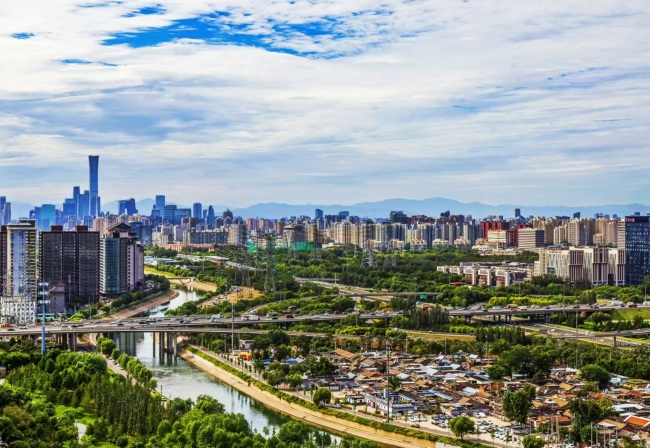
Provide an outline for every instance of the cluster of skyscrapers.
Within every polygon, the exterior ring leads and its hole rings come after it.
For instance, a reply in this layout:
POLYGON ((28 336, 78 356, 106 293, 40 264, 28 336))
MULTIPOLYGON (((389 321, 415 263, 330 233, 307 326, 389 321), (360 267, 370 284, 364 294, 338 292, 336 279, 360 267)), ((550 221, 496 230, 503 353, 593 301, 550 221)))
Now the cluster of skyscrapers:
POLYGON ((98 304, 101 299, 114 297, 127 292, 144 288, 144 248, 134 230, 125 224, 118 223, 99 232, 82 223, 94 225, 96 219, 102 219, 100 198, 98 192, 98 156, 90 156, 90 190, 79 194, 79 187, 75 187, 73 198, 67 199, 61 210, 45 205, 33 210, 30 217, 12 221, 10 217, 10 205, 2 196, 0 205, 4 204, 3 224, 0 228, 0 304, 3 319, 23 323, 33 322, 44 303, 48 313, 60 313, 69 312, 88 304, 98 304), (47 301, 42 300, 46 291, 47 301))
MULTIPOLYGON (((65 200, 61 208, 46 203, 32 210, 29 217, 11 221, 11 203, 0 196, 0 285, 3 316, 26 322, 34 319, 39 296, 38 282, 48 283, 52 311, 66 312, 73 306, 91 303, 144 287, 144 246, 154 245, 184 251, 209 249, 217 245, 280 247, 299 250, 332 246, 354 245, 369 253, 380 251, 421 250, 434 247, 472 248, 484 254, 515 254, 519 251, 539 251, 539 259, 534 268, 535 275, 554 274, 572 281, 587 280, 595 284, 640 284, 650 278, 650 217, 637 215, 620 219, 616 216, 598 215, 592 218, 581 218, 578 212, 571 217, 525 218, 517 208, 513 218, 490 216, 480 220, 446 211, 435 217, 420 215, 410 216, 400 211, 392 211, 387 218, 364 218, 352 215, 347 211, 327 215, 317 208, 313 217, 297 216, 283 218, 244 218, 236 216, 229 210, 217 213, 211 205, 206 208, 200 203, 185 207, 167 203, 164 195, 156 196, 154 205, 149 215, 138 213, 135 198, 120 200, 118 214, 102 213, 99 193, 98 156, 89 156, 89 189, 82 192, 79 186, 74 187, 72 197, 65 200)), ((483 274, 471 271, 472 281, 479 285, 483 274)))
POLYGON ((60 208, 53 204, 43 204, 34 208, 30 213, 29 218, 36 220, 37 230, 47 230, 53 225, 61 225, 68 229, 72 229, 78 225, 84 225, 91 228, 94 218, 102 215, 101 208, 101 199, 99 195, 99 156, 90 155, 89 158, 89 189, 82 191, 80 186, 73 186, 72 197, 65 199, 62 207, 60 208))

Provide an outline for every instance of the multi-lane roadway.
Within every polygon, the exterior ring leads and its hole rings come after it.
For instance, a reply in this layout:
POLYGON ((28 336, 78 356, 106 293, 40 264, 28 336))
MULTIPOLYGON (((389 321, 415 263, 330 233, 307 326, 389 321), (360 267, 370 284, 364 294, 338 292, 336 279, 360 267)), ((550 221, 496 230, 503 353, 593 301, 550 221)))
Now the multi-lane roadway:
MULTIPOLYGON (((262 323, 272 323, 291 324, 309 321, 337 321, 352 316, 358 317, 359 321, 391 319, 402 312, 371 312, 373 313, 343 314, 328 313, 313 315, 280 315, 276 317, 259 316, 253 315, 222 319, 207 315, 200 315, 180 317, 159 317, 154 320, 143 318, 127 318, 116 321, 101 320, 76 323, 48 324, 46 330, 48 334, 127 332, 152 332, 205 333, 209 332, 222 333, 232 331, 232 327, 248 327, 262 323)), ((577 305, 579 306, 557 306, 518 308, 500 308, 456 309, 448 310, 450 316, 459 317, 487 317, 531 315, 547 315, 564 312, 569 313, 577 313, 601 311, 606 312, 621 308, 614 306, 577 305)), ((0 336, 25 335, 38 335, 42 332, 39 324, 26 327, 0 328, 0 336)), ((650 333, 649 329, 626 332, 598 334, 600 337, 644 335, 650 333)), ((244 330, 249 333, 254 331, 244 330)))

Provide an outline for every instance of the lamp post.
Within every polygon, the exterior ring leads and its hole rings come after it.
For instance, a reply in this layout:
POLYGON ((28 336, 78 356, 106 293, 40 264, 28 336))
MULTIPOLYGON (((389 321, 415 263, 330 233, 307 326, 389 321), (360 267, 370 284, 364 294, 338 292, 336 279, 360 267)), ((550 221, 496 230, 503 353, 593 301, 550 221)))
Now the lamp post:
POLYGON ((43 357, 46 352, 46 337, 45 320, 46 302, 46 298, 49 293, 56 288, 49 289, 51 290, 46 291, 46 289, 49 285, 48 283, 44 282, 39 284, 42 289, 42 298, 41 303, 42 307, 41 320, 41 338, 42 336, 41 351, 43 357))

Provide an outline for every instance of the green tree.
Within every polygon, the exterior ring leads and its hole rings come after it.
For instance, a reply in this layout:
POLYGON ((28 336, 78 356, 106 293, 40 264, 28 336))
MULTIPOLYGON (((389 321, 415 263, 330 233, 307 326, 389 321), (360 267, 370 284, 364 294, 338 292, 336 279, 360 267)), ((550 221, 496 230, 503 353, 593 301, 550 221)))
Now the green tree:
POLYGON ((536 436, 531 434, 526 436, 522 439, 522 442, 523 448, 541 448, 545 445, 545 441, 542 439, 536 436))
POLYGON ((303 379, 301 375, 297 374, 291 374, 286 377, 286 381, 291 389, 295 389, 303 384, 303 379))
POLYGON ((331 391, 327 388, 321 387, 316 390, 313 395, 313 402, 318 406, 322 406, 331 402, 332 395, 331 391))
POLYGON ((600 366, 596 364, 588 364, 580 369, 580 375, 583 380, 597 382, 600 389, 606 388, 609 383, 611 379, 611 374, 607 370, 600 366))
POLYGON ((521 424, 525 424, 527 420, 529 411, 536 394, 536 390, 534 386, 530 385, 525 385, 523 388, 515 392, 507 392, 503 398, 503 411, 506 417, 513 421, 517 422, 521 424))
POLYGON ((475 429, 475 425, 473 420, 468 417, 464 416, 454 418, 449 421, 449 427, 455 436, 463 440, 464 435, 472 433, 475 429))

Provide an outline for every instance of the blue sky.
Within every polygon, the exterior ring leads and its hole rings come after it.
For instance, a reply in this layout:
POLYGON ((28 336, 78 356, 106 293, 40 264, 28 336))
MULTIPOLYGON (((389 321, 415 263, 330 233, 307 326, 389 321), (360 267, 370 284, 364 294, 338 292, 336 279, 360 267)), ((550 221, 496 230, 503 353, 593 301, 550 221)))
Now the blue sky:
POLYGON ((493 0, 315 1, 157 1, 51 0, 26 12, 24 2, 4 0, 0 28, 0 78, 0 195, 33 203, 61 202, 75 184, 87 186, 87 154, 100 154, 100 192, 105 200, 163 194, 181 203, 199 202, 241 206, 266 201, 297 203, 350 203, 400 197, 419 199, 436 196, 489 203, 556 204, 648 203, 650 152, 650 9, 645 1, 557 0, 512 3, 493 0))

